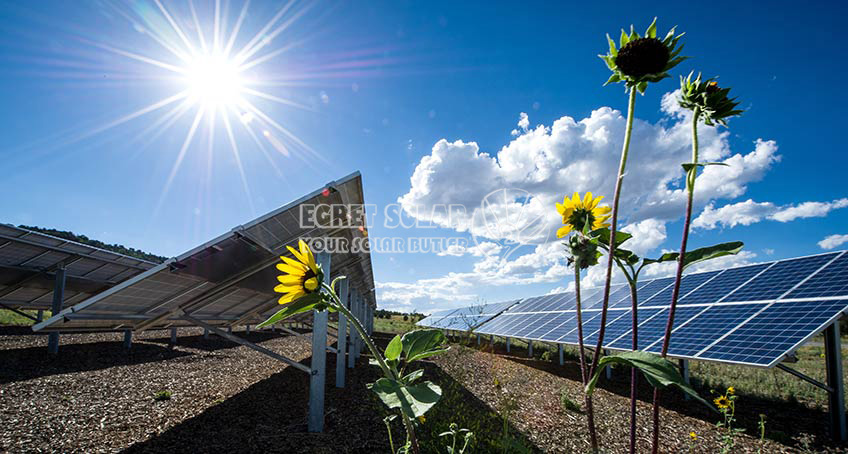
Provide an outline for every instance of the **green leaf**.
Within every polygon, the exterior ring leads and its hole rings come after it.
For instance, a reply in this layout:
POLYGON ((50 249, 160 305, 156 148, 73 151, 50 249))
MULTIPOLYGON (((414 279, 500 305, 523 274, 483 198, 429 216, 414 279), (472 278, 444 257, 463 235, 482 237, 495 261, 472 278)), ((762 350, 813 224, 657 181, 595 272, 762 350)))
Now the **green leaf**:
POLYGON ((423 369, 419 369, 417 370, 412 372, 408 374, 401 379, 402 382, 406 384, 411 384, 413 383, 423 376, 424 371, 423 369))
POLYGON ((388 344, 385 350, 385 359, 389 361, 393 361, 398 359, 402 351, 402 344, 400 335, 396 335, 388 344))
POLYGON ((621 35, 619 44, 619 48, 623 48, 625 46, 629 43, 629 38, 626 32, 625 32, 623 28, 621 31, 621 35))
POLYGON ((655 17, 651 24, 648 28, 645 34, 646 36, 647 37, 652 38, 656 38, 656 24, 657 18, 655 17))
MULTIPOLYGON (((609 228, 604 227, 599 229, 593 230, 591 233, 593 237, 597 237, 602 244, 609 246, 609 243, 611 232, 609 228)), ((631 234, 617 230, 616 233, 616 248, 620 245, 631 238, 633 238, 631 234)))
MULTIPOLYGON (((705 247, 686 252, 683 268, 684 270, 689 266, 696 263, 728 255, 736 255, 743 247, 745 243, 736 241, 734 242, 723 243, 712 246, 705 247)), ((672 261, 676 261, 680 255, 677 251, 663 254, 659 259, 645 259, 646 264, 672 261)))
POLYGON ((446 339, 442 331, 434 329, 425 329, 423 330, 417 330, 405 333, 402 338, 402 344, 406 362, 408 363, 442 353, 448 350, 444 346, 446 339))
POLYGON ((586 387, 586 394, 592 395, 601 373, 605 366, 612 364, 620 364, 640 370, 651 386, 660 389, 665 389, 671 386, 675 386, 705 405, 714 411, 718 411, 703 398, 689 385, 685 381, 671 361, 658 355, 641 351, 630 351, 602 357, 598 363, 595 373, 586 387))
POLYGON ((612 57, 616 57, 618 52, 617 51, 614 40, 611 38, 609 34, 606 35, 609 45, 609 53, 612 57))
POLYGON ((405 385, 395 380, 386 378, 380 378, 374 383, 367 385, 381 400, 388 408, 400 408, 408 418, 417 418, 425 414, 431 407, 437 403, 441 396, 441 388, 429 381, 424 382, 416 385, 405 385))
POLYGON ((621 79, 618 73, 613 73, 610 77, 604 84, 604 86, 608 85, 609 84, 619 82, 621 79))
POLYGON ((321 302, 323 298, 321 292, 317 292, 307 294, 290 303, 286 304, 285 307, 270 317, 265 321, 257 325, 257 329, 272 325, 287 318, 299 313, 311 311, 317 305, 321 302))

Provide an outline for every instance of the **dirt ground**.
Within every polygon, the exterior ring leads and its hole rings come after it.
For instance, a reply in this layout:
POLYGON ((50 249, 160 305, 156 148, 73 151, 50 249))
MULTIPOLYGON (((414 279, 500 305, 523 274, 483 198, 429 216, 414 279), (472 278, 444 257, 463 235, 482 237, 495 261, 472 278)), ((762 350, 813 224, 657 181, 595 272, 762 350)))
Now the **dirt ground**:
MULTIPOLYGON (((312 435, 306 431, 308 376, 299 370, 213 335, 204 340, 199 329, 181 329, 178 345, 170 348, 168 331, 154 331, 137 335, 130 351, 123 350, 121 333, 63 334, 59 357, 51 358, 46 354, 46 338, 22 327, 0 327, 0 452, 328 452, 388 452, 388 439, 383 421, 385 411, 365 385, 377 378, 378 368, 368 366, 366 356, 355 369, 347 369, 347 387, 340 389, 334 386, 335 355, 327 353, 328 373, 325 409, 325 433, 312 435), (170 391, 170 400, 155 400, 156 392, 170 391)), ((442 444, 437 434, 453 420, 471 428, 487 441, 478 443, 476 452, 492 452, 496 444, 487 439, 502 433, 504 405, 514 401, 507 427, 527 450, 540 452, 586 452, 588 445, 583 414, 561 407, 561 392, 582 405, 576 365, 572 361, 562 367, 550 362, 531 360, 515 349, 511 355, 455 346, 451 352, 426 365, 426 376, 444 388, 444 400, 433 409, 420 433, 425 452, 435 452, 442 444)), ((801 438, 807 433, 815 450, 840 451, 839 447, 825 445, 826 413, 801 407, 783 408, 774 403, 748 402, 740 395, 740 420, 750 435, 756 432, 757 413, 768 414, 768 430, 776 434, 761 446, 757 437, 741 436, 734 452, 802 452, 801 438)), ((663 412, 663 452, 688 452, 689 431, 699 434, 693 452, 716 452, 720 439, 714 425, 717 416, 670 392, 663 412)), ((598 423, 604 452, 626 452, 628 407, 626 378, 620 370, 612 382, 603 381, 596 397, 598 423)), ((248 336, 249 340, 308 365, 310 353, 309 339, 255 331, 248 336)), ((645 388, 639 407, 641 422, 649 421, 650 393, 645 388)), ((640 451, 647 449, 648 424, 640 424, 640 451)), ((395 441, 401 436, 396 426, 395 441)))

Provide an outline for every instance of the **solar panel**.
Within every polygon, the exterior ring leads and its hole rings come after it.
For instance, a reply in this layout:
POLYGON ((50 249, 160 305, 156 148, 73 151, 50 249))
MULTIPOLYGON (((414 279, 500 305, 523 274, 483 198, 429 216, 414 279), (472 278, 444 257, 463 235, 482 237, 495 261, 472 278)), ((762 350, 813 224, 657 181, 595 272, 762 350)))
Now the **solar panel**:
POLYGON ((0 304, 11 308, 36 310, 51 309, 56 271, 62 265, 65 270, 65 291, 63 295, 63 306, 68 307, 153 267, 155 263, 38 232, 0 223, 0 304))
MULTIPOLYGON (((272 291, 278 272, 274 266, 287 245, 294 245, 299 238, 329 237, 342 238, 352 244, 357 230, 345 213, 335 217, 334 221, 344 220, 343 225, 307 225, 300 218, 300 207, 305 204, 328 204, 338 207, 361 206, 363 202, 362 182, 358 172, 314 192, 216 238, 181 255, 146 271, 57 314, 46 321, 34 326, 34 330, 91 331, 125 329, 139 330, 179 326, 191 326, 195 323, 183 319, 183 313, 210 325, 227 326, 261 322, 280 307, 277 303, 279 295, 272 291)), ((365 300, 367 305, 375 306, 373 276, 369 254, 366 250, 332 253, 330 270, 333 275, 346 274, 351 285, 365 300)))
POLYGON ((451 310, 441 311, 421 320, 417 324, 421 326, 434 328, 469 331, 484 323, 515 304, 520 300, 514 300, 505 302, 469 306, 451 310))
MULTIPOLYGON (((848 310, 848 252, 841 251, 824 254, 686 275, 681 280, 680 303, 676 309, 669 356, 771 367, 848 310)), ((528 298, 477 328, 478 333, 570 344, 576 344, 578 335, 573 291, 559 294, 528 298)), ((674 279, 669 277, 645 281, 639 285, 639 349, 660 353, 664 337, 674 279)), ((615 285, 610 290, 610 306, 606 323, 604 348, 627 350, 631 348, 630 292, 626 285, 615 285)), ((586 307, 583 313, 584 342, 590 346, 598 342, 602 288, 585 289, 586 307)))

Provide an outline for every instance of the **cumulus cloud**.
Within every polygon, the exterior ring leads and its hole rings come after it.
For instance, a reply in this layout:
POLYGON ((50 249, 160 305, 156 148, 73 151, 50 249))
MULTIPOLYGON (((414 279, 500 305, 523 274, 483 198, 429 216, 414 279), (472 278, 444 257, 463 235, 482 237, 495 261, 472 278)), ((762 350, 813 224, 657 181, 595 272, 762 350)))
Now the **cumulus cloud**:
MULTIPOLYGON (((573 271, 566 266, 566 251, 553 235, 562 222, 553 205, 566 194, 589 191, 612 198, 626 118, 618 110, 602 106, 583 119, 564 116, 547 125, 530 126, 529 117, 522 112, 511 140, 498 150, 483 150, 475 141, 439 139, 415 167, 408 192, 397 199, 404 212, 415 219, 472 236, 478 246, 454 248, 439 255, 479 257, 470 270, 407 283, 379 283, 381 304, 415 307, 456 307, 473 301, 484 286, 547 284, 556 291, 573 288, 573 271), (445 206, 462 206, 463 210, 444 210, 445 206), (515 244, 525 245, 515 252, 515 244)), ((690 160, 691 113, 678 107, 675 92, 664 95, 661 106, 664 117, 655 123, 634 118, 629 166, 622 193, 620 225, 635 236, 626 245, 640 255, 657 255, 667 238, 666 224, 681 217, 686 197, 681 163, 690 160)), ((719 207, 722 201, 731 201, 745 195, 749 185, 762 179, 780 159, 776 142, 759 138, 746 148, 732 151, 727 130, 701 126, 699 132, 701 160, 728 164, 705 167, 696 180, 695 210, 700 213, 698 227, 707 229, 722 225, 745 225, 765 219, 787 222, 798 218, 823 215, 828 211, 848 205, 848 200, 842 199, 831 202, 809 202, 787 206, 750 200, 719 207)), ((757 256, 749 251, 694 266, 693 271, 749 263, 757 256)), ((604 278, 604 266, 596 266, 583 273, 582 285, 600 286, 604 278)), ((670 274, 674 263, 648 267, 642 276, 646 278, 670 274)), ((616 271, 615 281, 623 281, 616 271)))
POLYGON ((795 205, 779 206, 769 202, 756 202, 750 199, 745 201, 726 205, 716 208, 714 203, 709 203, 692 223, 693 228, 712 229, 719 227, 734 227, 739 225, 747 226, 765 220, 772 220, 785 223, 801 218, 823 217, 833 210, 848 207, 848 197, 828 202, 806 202, 795 205))
POLYGON ((833 249, 842 245, 843 244, 848 243, 848 234, 834 234, 826 237, 822 240, 817 243, 821 248, 826 250, 833 249))

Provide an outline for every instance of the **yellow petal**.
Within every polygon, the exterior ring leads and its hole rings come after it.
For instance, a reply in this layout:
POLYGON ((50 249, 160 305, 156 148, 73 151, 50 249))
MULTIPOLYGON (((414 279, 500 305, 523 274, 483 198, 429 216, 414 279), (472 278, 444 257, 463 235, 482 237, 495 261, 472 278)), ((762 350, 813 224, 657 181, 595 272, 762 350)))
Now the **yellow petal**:
POLYGON ((562 238, 570 233, 572 229, 572 225, 567 225, 562 227, 557 230, 557 238, 562 238))
POLYGON ((566 209, 564 205, 557 202, 556 204, 556 208, 558 212, 558 213, 562 214, 565 209, 566 209))
POLYGON ((305 274, 306 270, 304 266, 298 267, 294 266, 287 263, 285 264, 277 264, 276 267, 279 271, 292 275, 301 276, 305 274))
POLYGON ((287 275, 281 275, 277 277, 277 278, 280 283, 284 285, 290 286, 299 285, 303 276, 287 275))
POLYGON ((285 295, 278 299, 278 303, 281 304, 286 304, 304 295, 306 293, 300 292, 293 292, 285 295))
POLYGON ((603 215, 608 213, 612 211, 611 207, 604 205, 606 206, 601 206, 593 209, 592 211, 594 215, 598 216, 599 215, 603 215))
POLYGON ((579 208, 582 206, 581 202, 582 202, 578 192, 574 192, 572 198, 572 204, 575 208, 579 208))
POLYGON ((593 200, 591 207, 587 207, 587 209, 593 210, 594 209, 598 206, 599 202, 605 197, 603 196, 599 196, 593 200))
POLYGON ((311 292, 316 290, 317 289, 319 285, 318 280, 315 276, 306 280, 303 285, 305 289, 311 292))
POLYGON ((294 248, 290 246, 287 246, 287 248, 293 255, 297 260, 305 265, 306 264, 306 260, 304 256, 300 254, 300 252, 294 248))
POLYGON ((568 208, 561 213, 563 219, 563 223, 566 223, 568 220, 572 215, 574 211, 574 208, 568 208))
POLYGON ((584 196, 583 202, 583 206, 587 209, 591 209, 592 199, 592 192, 588 191, 584 196))

